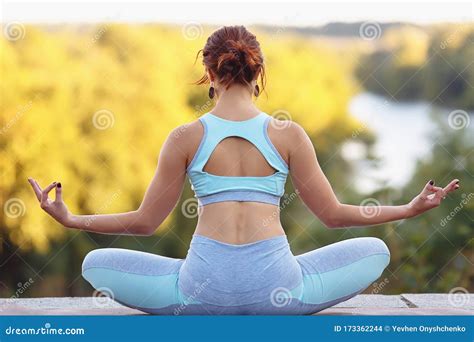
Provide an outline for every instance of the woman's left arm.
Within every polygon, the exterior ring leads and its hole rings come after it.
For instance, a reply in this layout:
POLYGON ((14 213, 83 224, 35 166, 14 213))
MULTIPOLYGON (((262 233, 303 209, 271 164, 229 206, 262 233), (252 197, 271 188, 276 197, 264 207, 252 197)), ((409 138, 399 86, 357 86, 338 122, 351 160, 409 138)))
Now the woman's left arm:
POLYGON ((182 192, 186 173, 187 156, 180 146, 180 139, 183 139, 182 135, 172 133, 168 137, 161 150, 157 168, 154 176, 146 192, 140 207, 136 210, 124 213, 97 215, 75 215, 69 212, 62 198, 62 190, 61 183, 54 182, 43 190, 33 178, 28 179, 40 203, 41 208, 60 223, 67 227, 93 232, 106 234, 141 235, 151 235, 170 213, 175 206, 182 192), (48 198, 48 194, 54 187, 56 191, 55 201, 48 198))
POLYGON ((360 206, 341 203, 337 198, 328 180, 324 174, 318 162, 314 148, 309 137, 299 125, 293 123, 287 127, 290 150, 289 162, 293 182, 302 200, 315 215, 329 228, 345 228, 375 225, 413 217, 423 213, 440 205, 443 198, 460 187, 458 179, 454 179, 443 188, 435 186, 433 180, 427 183, 419 195, 407 204, 396 206, 380 206, 364 205, 360 206))

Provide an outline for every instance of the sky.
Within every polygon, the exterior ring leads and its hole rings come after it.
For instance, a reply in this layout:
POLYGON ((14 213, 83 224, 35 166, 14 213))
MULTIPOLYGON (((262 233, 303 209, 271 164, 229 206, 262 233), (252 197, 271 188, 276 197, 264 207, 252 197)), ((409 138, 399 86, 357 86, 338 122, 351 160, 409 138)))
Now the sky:
POLYGON ((170 2, 146 0, 132 1, 88 0, 80 1, 56 0, 52 1, 20 0, 1 0, 0 17, 3 23, 18 21, 24 23, 53 23, 102 22, 164 22, 182 24, 193 22, 204 24, 267 24, 279 26, 316 26, 335 21, 349 22, 373 20, 379 22, 406 21, 423 24, 437 22, 473 22, 473 1, 432 2, 423 0, 410 1, 406 0, 391 1, 337 1, 318 1, 274 2, 263 0, 256 2, 245 0, 239 2, 227 1, 212 2, 192 1, 176 1, 170 2))

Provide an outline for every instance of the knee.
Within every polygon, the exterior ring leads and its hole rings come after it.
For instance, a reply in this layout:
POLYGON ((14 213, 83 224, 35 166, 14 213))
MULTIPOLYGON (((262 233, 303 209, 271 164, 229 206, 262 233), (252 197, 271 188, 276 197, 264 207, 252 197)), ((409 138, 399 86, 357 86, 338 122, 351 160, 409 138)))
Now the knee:
POLYGON ((107 253, 107 249, 103 248, 104 249, 98 249, 90 251, 85 257, 82 264, 82 274, 85 278, 85 274, 87 270, 103 266, 105 264, 105 260, 107 253))
POLYGON ((374 270, 378 272, 377 279, 381 275, 390 262, 390 251, 384 241, 378 238, 368 237, 366 241, 367 241, 367 245, 370 255, 374 255, 374 259, 372 257, 374 270))
POLYGON ((371 238, 367 238, 373 246, 374 254, 378 254, 385 255, 389 260, 390 258, 390 252, 388 247, 383 240, 382 240, 378 238, 370 237, 371 238))
POLYGON ((369 281, 373 281, 381 276, 383 272, 390 262, 390 252, 385 242, 378 238, 372 237, 362 237, 360 238, 350 239, 351 243, 352 252, 357 255, 357 259, 359 259, 360 274, 363 274, 363 278, 369 281))

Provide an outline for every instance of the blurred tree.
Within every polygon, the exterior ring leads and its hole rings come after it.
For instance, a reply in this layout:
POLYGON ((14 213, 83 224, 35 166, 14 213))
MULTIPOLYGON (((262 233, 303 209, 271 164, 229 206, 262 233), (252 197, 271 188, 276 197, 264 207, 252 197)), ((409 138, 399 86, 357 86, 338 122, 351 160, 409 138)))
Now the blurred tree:
MULTIPOLYGON (((153 175, 161 145, 173 128, 195 119, 212 108, 213 102, 207 98, 207 89, 190 85, 204 72, 200 62, 194 65, 196 55, 213 27, 197 27, 190 33, 182 28, 169 25, 126 25, 105 24, 93 26, 26 26, 24 39, 12 40, 0 39, 1 69, 0 134, 0 201, 4 209, 0 212, 0 296, 10 296, 30 277, 36 282, 23 296, 85 295, 92 290, 81 277, 81 262, 87 252, 98 247, 121 247, 163 254, 172 257, 185 257, 196 222, 191 190, 188 183, 174 212, 152 237, 108 236, 64 229, 41 211, 27 181, 28 176, 36 177, 43 186, 55 180, 63 183, 65 200, 72 212, 84 214, 121 212, 136 209, 153 175)), ((352 189, 351 164, 339 153, 343 143, 356 140, 370 147, 374 137, 347 113, 348 102, 356 90, 352 67, 356 63, 321 42, 280 31, 267 30, 263 33, 256 30, 267 62, 268 87, 256 102, 261 109, 279 118, 291 119, 301 124, 310 135, 323 168, 340 199, 355 204, 360 203, 360 195, 352 189)), ((472 287, 472 271, 466 261, 472 258, 472 202, 467 203, 451 222, 424 243, 435 225, 451 210, 448 206, 400 226, 401 234, 394 233, 395 223, 376 229, 326 230, 307 210, 295 194, 290 181, 282 205, 282 219, 295 254, 352 236, 372 235, 384 238, 391 248, 396 269, 387 291, 416 290, 422 284, 428 290, 447 291, 455 281, 472 287), (469 242, 458 256, 451 255, 455 248, 442 248, 449 243, 458 248, 469 242), (421 244, 421 253, 414 253, 421 244), (408 226, 418 228, 406 231, 408 226)), ((383 189, 371 195, 385 203, 401 203, 408 200, 429 176, 458 176, 465 185, 472 181, 463 170, 452 172, 443 151, 462 156, 465 170, 472 168, 468 147, 456 133, 448 130, 441 137, 443 144, 434 147, 433 153, 437 158, 420 162, 417 176, 400 197, 391 198, 392 189, 383 189)), ((400 76, 407 78, 425 57, 423 51, 433 48, 434 41, 421 47, 394 33, 388 46, 401 46, 400 54, 407 63, 389 59, 378 72, 377 79, 384 82, 400 76)), ((466 57, 472 55, 472 35, 467 34, 443 51, 448 59, 460 59, 452 65, 462 67, 466 57)), ((440 77, 445 72, 441 68, 432 74, 418 73, 406 88, 407 96, 421 94, 426 77, 440 77)), ((368 57, 363 66, 369 71, 386 57, 385 52, 379 51, 368 57)), ((469 105, 471 88, 457 97, 469 105)), ((472 68, 462 77, 472 82, 472 68)), ((454 203, 460 203, 461 198, 453 197, 454 203)), ((420 42, 425 38, 417 30, 420 42)), ((396 81, 389 89, 397 89, 396 81)))
MULTIPOLYGON (((8 296, 19 283, 31 277, 41 284, 34 287, 25 295, 70 295, 84 292, 88 287, 80 276, 82 259, 87 252, 98 247, 122 247, 160 253, 173 257, 185 257, 196 221, 195 215, 184 215, 182 205, 193 196, 188 184, 175 211, 159 229, 156 236, 148 238, 107 236, 64 229, 42 212, 26 180, 33 175, 43 186, 55 180, 63 183, 65 201, 72 212, 85 214, 127 211, 138 207, 155 169, 160 146, 174 127, 195 119, 212 108, 213 104, 207 97, 207 89, 190 85, 205 71, 200 64, 194 65, 196 53, 205 43, 205 30, 210 32, 213 28, 198 27, 192 35, 179 27, 160 25, 126 25, 105 24, 94 26, 26 26, 24 39, 14 40, 0 39, 2 84, 0 153, 2 177, 0 181, 1 203, 5 206, 0 217, 2 281, 1 293, 8 296)), ((262 109, 280 118, 292 119, 302 124, 314 136, 319 135, 318 148, 322 156, 327 155, 357 127, 357 123, 347 117, 346 106, 355 88, 345 63, 324 46, 316 46, 309 41, 282 33, 275 35, 258 33, 267 62, 269 83, 266 93, 257 100, 262 109)), ((345 171, 338 173, 337 178, 344 178, 345 171)))
POLYGON ((461 108, 466 110, 474 109, 474 70, 472 61, 474 60, 474 25, 466 23, 442 25, 422 29, 411 27, 398 27, 390 29, 383 36, 377 49, 373 52, 363 56, 362 61, 357 69, 357 74, 367 90, 400 100, 418 100, 423 99, 445 106, 461 108))

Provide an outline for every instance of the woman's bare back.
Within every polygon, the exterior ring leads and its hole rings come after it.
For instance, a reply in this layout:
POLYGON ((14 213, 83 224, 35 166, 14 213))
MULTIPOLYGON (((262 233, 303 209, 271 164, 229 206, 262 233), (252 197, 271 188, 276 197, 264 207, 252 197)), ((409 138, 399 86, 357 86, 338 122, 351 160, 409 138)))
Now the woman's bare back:
MULTIPOLYGON (((278 206, 256 202, 225 201, 211 204, 201 207, 196 233, 229 243, 238 244, 248 243, 275 236, 285 234, 280 222, 278 206)), ((204 167, 204 171, 213 175, 232 177, 266 177, 276 172, 255 145, 242 138, 236 137, 227 137, 216 146, 204 167)), ((200 144, 204 134, 204 130, 201 121, 197 120, 187 126, 185 134, 187 159, 186 165, 188 166, 198 150, 200 144)), ((280 125, 268 125, 268 136, 284 160, 288 164, 288 143, 282 143, 287 137, 289 129, 279 129, 280 125)))

